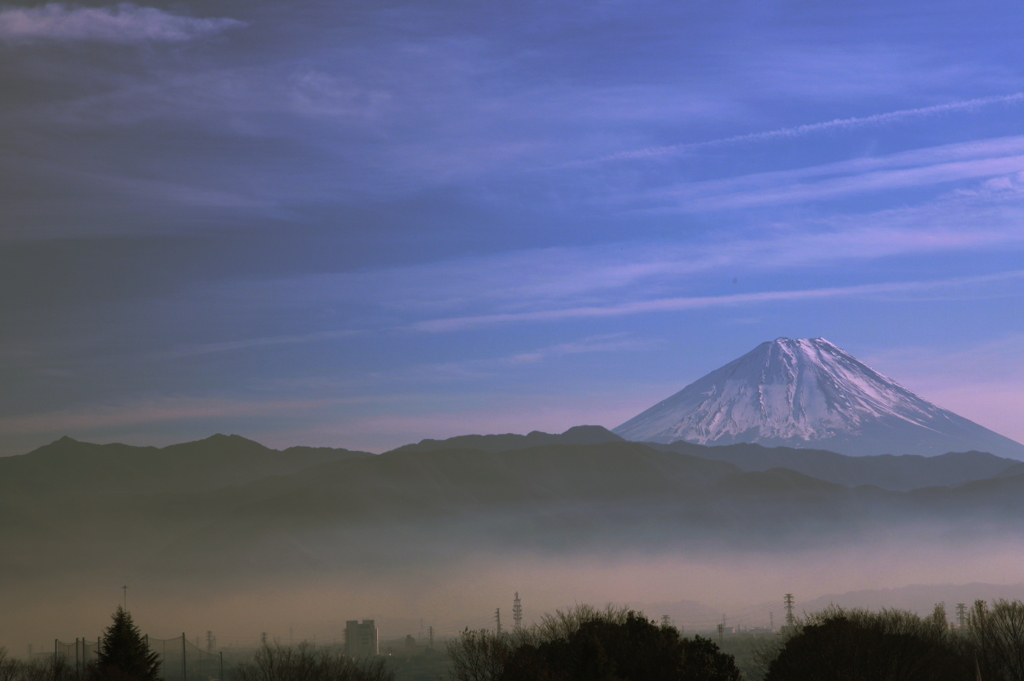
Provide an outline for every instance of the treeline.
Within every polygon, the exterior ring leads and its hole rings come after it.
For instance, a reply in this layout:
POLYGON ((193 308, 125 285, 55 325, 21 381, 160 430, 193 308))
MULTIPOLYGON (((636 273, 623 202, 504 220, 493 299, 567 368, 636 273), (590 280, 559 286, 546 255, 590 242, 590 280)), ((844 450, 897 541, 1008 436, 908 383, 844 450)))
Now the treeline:
MULTIPOLYGON (((767 681, 1024 681, 1024 602, 1000 600, 991 605, 978 600, 967 614, 964 626, 952 629, 941 605, 928 617, 901 610, 871 611, 833 607, 810 616, 768 638, 756 653, 757 668, 751 675, 767 681)), ((448 644, 453 681, 738 681, 743 677, 733 657, 721 651, 713 641, 699 636, 684 639, 676 628, 649 621, 641 613, 611 608, 601 611, 585 606, 545 616, 540 623, 527 629, 500 634, 486 630, 464 632, 448 644)))
POLYGON ((610 606, 602 611, 583 604, 565 612, 544 615, 539 623, 528 628, 504 633, 465 630, 458 639, 449 640, 447 647, 452 665, 451 678, 458 681, 740 681, 741 675, 732 656, 722 653, 716 644, 704 637, 682 638, 676 628, 649 621, 640 613, 610 606))
POLYGON ((760 655, 766 681, 812 681, 816 679, 840 679, 852 681, 1024 681, 1024 602, 1000 600, 990 606, 984 601, 976 601, 967 615, 964 627, 950 628, 943 606, 938 606, 930 616, 920 617, 913 613, 897 610, 874 612, 833 607, 809 617, 790 628, 772 645, 765 648, 760 655))
MULTIPOLYGON (((25 662, 10 657, 5 648, 0 648, 0 681, 159 681, 160 656, 152 650, 127 611, 119 606, 103 635, 96 659, 83 665, 73 664, 64 656, 55 654, 44 659, 25 662)), ((257 650, 251 661, 242 662, 228 674, 231 681, 393 681, 395 674, 384 658, 353 659, 337 653, 314 649, 305 642, 296 646, 264 645, 257 650)))
MULTIPOLYGON (((393 681, 395 674, 383 657, 358 660, 325 651, 314 651, 304 643, 297 646, 262 646, 255 654, 252 661, 240 663, 228 672, 228 681, 393 681)), ((62 656, 52 656, 27 662, 11 658, 5 649, 0 648, 0 681, 163 681, 145 671, 133 673, 122 668, 104 668, 94 662, 84 665, 77 665, 62 656)))
MULTIPOLYGON (((976 600, 961 627, 952 628, 941 605, 925 618, 904 610, 871 611, 833 607, 800 620, 766 640, 756 654, 758 669, 744 676, 732 655, 724 653, 712 640, 699 636, 683 637, 675 627, 650 621, 640 613, 622 608, 597 609, 585 605, 543 616, 536 625, 504 633, 467 630, 447 643, 451 681, 738 681, 760 677, 764 681, 1024 681, 1024 602, 1000 600, 990 604, 976 600)), ((127 613, 119 609, 104 638, 98 661, 82 669, 60 656, 29 662, 14 660, 0 647, 0 681, 157 681, 158 657, 147 648, 127 613)), ((356 660, 301 644, 297 646, 264 646, 229 672, 228 681, 393 681, 396 669, 383 657, 356 660)))

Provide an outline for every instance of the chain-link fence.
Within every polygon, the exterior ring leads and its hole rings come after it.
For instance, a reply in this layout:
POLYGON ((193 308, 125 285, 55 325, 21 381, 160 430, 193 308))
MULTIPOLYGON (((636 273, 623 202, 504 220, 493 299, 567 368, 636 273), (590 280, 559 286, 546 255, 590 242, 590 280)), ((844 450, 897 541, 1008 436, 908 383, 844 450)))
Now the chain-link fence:
POLYGON ((55 640, 53 652, 44 652, 33 654, 33 659, 44 660, 47 656, 51 656, 55 659, 62 658, 66 665, 78 673, 84 673, 87 665, 97 660, 100 643, 99 639, 91 640, 85 638, 77 639, 72 643, 55 640))
POLYGON ((224 666, 222 654, 201 648, 189 641, 183 633, 181 636, 169 639, 146 638, 151 650, 159 654, 161 666, 159 676, 166 681, 224 681, 224 666))
MULTIPOLYGON (((183 635, 168 639, 144 637, 150 649, 159 655, 160 669, 157 676, 165 681, 224 681, 225 670, 223 657, 221 653, 203 649, 191 642, 183 635)), ((82 638, 71 643, 55 640, 53 651, 33 652, 30 659, 44 662, 51 657, 55 662, 59 660, 79 674, 84 673, 88 664, 97 661, 101 643, 100 639, 91 640, 82 638)))

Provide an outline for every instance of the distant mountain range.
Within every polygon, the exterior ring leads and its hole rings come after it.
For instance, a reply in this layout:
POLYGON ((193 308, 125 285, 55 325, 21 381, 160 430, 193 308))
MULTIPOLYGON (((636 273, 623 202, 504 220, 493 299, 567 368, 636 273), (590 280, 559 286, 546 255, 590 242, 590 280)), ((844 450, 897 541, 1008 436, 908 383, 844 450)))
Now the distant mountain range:
POLYGON ((767 446, 822 449, 852 455, 906 454, 935 455, 947 452, 976 450, 1019 459, 1024 458, 1024 446, 925 400, 866 365, 823 338, 807 339, 780 338, 760 345, 747 354, 714 371, 612 430, 630 441, 669 443, 680 441, 709 445, 755 443, 767 446))
MULTIPOLYGON (((718 446, 697 445, 682 440, 669 444, 646 442, 642 444, 659 451, 674 452, 711 460, 728 462, 747 472, 786 468, 815 478, 849 487, 871 485, 890 490, 902 491, 931 486, 956 486, 968 482, 1000 476, 1024 474, 1024 463, 983 452, 950 452, 936 456, 902 455, 849 456, 826 450, 785 447, 770 447, 747 443, 718 446)), ((594 444, 626 441, 618 435, 600 426, 576 426, 560 434, 548 434, 535 431, 526 436, 513 434, 459 436, 443 440, 428 439, 398 448, 391 452, 428 452, 449 449, 476 449, 488 451, 507 451, 545 444, 594 444)))
POLYGON ((201 568, 205 575, 359 565, 398 565, 411 554, 419 561, 440 561, 497 543, 538 551, 564 551, 596 546, 643 551, 706 542, 752 548, 796 542, 831 542, 859 536, 873 528, 926 521, 948 527, 951 533, 1018 532, 1024 518, 1024 473, 1019 462, 979 452, 953 453, 935 457, 903 456, 850 457, 830 452, 745 445, 710 447, 685 443, 631 443, 600 427, 588 425, 559 434, 468 436, 442 441, 428 440, 379 455, 344 450, 299 448, 277 451, 237 436, 223 436, 162 448, 86 444, 65 438, 23 456, 0 458, 0 569, 5 578, 42 575, 66 565, 76 570, 117 566, 169 575, 201 568))

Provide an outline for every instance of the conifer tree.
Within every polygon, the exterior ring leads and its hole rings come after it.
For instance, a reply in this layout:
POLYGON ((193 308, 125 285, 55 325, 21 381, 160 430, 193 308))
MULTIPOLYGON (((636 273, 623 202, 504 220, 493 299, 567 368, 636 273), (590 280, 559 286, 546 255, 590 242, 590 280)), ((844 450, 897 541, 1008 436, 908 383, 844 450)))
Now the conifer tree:
POLYGON ((159 668, 159 655, 151 651, 128 612, 119 606, 113 616, 113 623, 105 630, 94 671, 95 681, 157 681, 159 668))

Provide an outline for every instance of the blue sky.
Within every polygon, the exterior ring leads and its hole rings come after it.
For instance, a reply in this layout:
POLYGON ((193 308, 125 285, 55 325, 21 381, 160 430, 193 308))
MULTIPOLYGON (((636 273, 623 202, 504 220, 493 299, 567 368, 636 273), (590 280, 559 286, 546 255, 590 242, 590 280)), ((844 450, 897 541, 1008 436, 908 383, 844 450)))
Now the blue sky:
POLYGON ((274 446, 326 445, 379 451, 415 440, 476 432, 560 431, 585 422, 612 427, 767 339, 821 335, 924 397, 1019 441, 1024 436, 1024 47, 1019 38, 1024 9, 1019 3, 578 2, 533 3, 271 2, 206 1, 145 4, 3 4, 0 13, 0 454, 19 454, 66 434, 83 440, 163 444, 232 431, 274 446))

